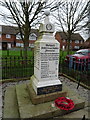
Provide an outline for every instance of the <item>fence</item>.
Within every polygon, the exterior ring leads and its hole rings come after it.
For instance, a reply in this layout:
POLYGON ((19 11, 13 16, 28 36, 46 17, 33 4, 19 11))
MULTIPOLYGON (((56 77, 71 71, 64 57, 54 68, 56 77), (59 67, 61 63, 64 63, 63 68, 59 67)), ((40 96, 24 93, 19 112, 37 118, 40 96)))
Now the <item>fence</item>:
POLYGON ((15 57, 4 57, 0 58, 2 62, 2 79, 17 78, 21 78, 30 77, 33 73, 34 66, 33 68, 34 65, 32 64, 34 64, 33 59, 33 57, 29 58, 31 57, 25 57, 27 58, 21 57, 17 56, 19 57, 13 56, 15 57))
MULTIPOLYGON (((29 76, 33 75, 34 71, 34 61, 33 56, 31 57, 26 57, 26 58, 18 56, 14 56, 10 57, 2 57, 0 58, 2 62, 2 63, 0 67, 2 70, 2 79, 17 78, 22 78, 31 77, 29 76)), ((81 81, 82 82, 87 85, 90 85, 90 64, 87 65, 87 61, 85 59, 84 64, 84 66, 81 61, 79 65, 79 62, 78 64, 74 63, 76 61, 70 61, 70 63, 66 64, 65 60, 65 56, 62 56, 61 54, 60 58, 59 71, 61 73, 63 73, 74 78, 79 82, 81 81)))
POLYGON ((76 61, 72 60, 74 59, 69 60, 69 62, 67 63, 65 62, 65 58, 63 58, 63 61, 60 57, 59 71, 60 72, 65 74, 77 80, 79 84, 81 82, 88 86, 90 86, 90 58, 88 59, 84 59, 84 61, 80 60, 77 64, 76 61))

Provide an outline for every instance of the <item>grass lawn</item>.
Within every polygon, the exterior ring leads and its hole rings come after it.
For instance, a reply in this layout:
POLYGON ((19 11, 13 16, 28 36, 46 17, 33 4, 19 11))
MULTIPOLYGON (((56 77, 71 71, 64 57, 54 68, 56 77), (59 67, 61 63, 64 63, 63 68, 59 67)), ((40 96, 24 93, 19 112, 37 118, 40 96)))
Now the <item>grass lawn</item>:
MULTIPOLYGON (((12 50, 0 50, 0 56, 6 56, 4 57, 9 56, 23 56, 23 51, 17 50, 16 51, 12 50)), ((28 56, 33 56, 33 51, 29 51, 27 52, 28 56)))
MULTIPOLYGON (((23 57, 23 51, 17 50, 18 51, 10 50, 0 50, 0 56, 5 56, 5 57, 9 56, 7 57, 12 56, 21 56, 22 55, 23 57)), ((67 51, 60 51, 60 57, 65 58, 66 54, 67 56, 67 51)), ((32 58, 34 51, 29 51, 27 52, 28 56, 31 56, 32 58)), ((74 51, 70 51, 70 54, 76 53, 74 51)))

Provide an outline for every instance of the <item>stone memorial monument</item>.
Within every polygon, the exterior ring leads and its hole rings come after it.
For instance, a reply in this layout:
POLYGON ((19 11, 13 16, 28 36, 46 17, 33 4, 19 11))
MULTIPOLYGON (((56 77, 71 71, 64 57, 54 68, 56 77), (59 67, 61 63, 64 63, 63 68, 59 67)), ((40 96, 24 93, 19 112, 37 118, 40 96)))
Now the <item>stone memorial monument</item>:
POLYGON ((62 84, 58 78, 58 74, 59 60, 59 51, 60 43, 55 39, 53 35, 54 29, 54 25, 50 23, 49 18, 50 11, 49 13, 49 11, 45 11, 45 15, 46 15, 44 22, 44 24, 41 24, 40 29, 40 33, 42 34, 39 39, 35 42, 34 57, 34 74, 31 78, 32 82, 32 86, 36 94, 39 95, 51 93, 55 92, 62 91, 62 84))
POLYGON ((61 116, 80 109, 84 108, 85 104, 84 100, 82 100, 78 94, 74 91, 74 93, 69 87, 68 89, 69 86, 62 85, 62 84, 58 78, 58 74, 59 58, 59 46, 60 46, 58 42, 53 36, 54 29, 54 25, 49 22, 49 12, 47 11, 45 12, 46 16, 44 23, 40 27, 40 31, 42 35, 40 37, 35 43, 34 60, 34 74, 31 78, 30 83, 26 83, 12 86, 6 88, 4 100, 4 104, 3 117, 5 119, 10 118, 10 119, 14 118, 23 119, 34 119, 41 118, 48 119, 53 118, 51 119, 58 117, 56 118, 61 118, 61 116), (69 98, 69 107, 67 101, 65 101, 61 102, 63 105, 60 106, 60 97, 62 98, 65 97, 69 97, 63 100, 65 100, 69 98), (71 110, 70 106, 72 107, 70 102, 72 99, 75 104, 75 105, 74 109, 71 110), (60 110, 63 108, 64 108, 64 110, 60 110), (56 106, 56 101, 57 101, 57 105, 56 106), (58 102, 57 100, 58 98, 59 100, 58 102), (66 108, 66 112, 65 110, 66 108))
POLYGON ((10 119, 14 118, 23 119, 27 119, 31 118, 32 119, 43 118, 48 119, 52 118, 52 119, 57 117, 62 119, 61 116, 80 109, 84 108, 85 104, 85 103, 75 91, 73 92, 71 89, 64 85, 62 87, 62 84, 58 78, 58 74, 59 56, 59 46, 60 46, 57 40, 53 37, 54 27, 49 21, 49 12, 47 11, 45 12, 46 16, 44 23, 44 24, 41 25, 40 30, 40 31, 42 34, 39 39, 35 42, 34 61, 34 74, 31 78, 30 83, 26 83, 13 86, 7 87, 5 92, 4 103, 3 118, 5 119, 10 118, 10 119), (60 105, 60 99, 63 100, 62 105, 60 105), (73 106, 72 105, 71 100, 73 100, 72 102, 74 102, 73 106), (70 109, 74 106, 74 109, 70 109), (65 100, 68 99, 68 101, 65 100), (68 91, 68 95, 67 93, 68 91), (57 105, 56 103, 57 101, 57 105))

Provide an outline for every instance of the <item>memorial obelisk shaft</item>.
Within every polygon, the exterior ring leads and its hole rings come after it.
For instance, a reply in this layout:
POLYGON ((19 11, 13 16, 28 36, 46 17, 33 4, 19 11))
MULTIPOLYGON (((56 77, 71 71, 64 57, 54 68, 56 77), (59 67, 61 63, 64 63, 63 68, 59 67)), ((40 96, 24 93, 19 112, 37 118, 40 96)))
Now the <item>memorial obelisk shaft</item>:
POLYGON ((62 84, 58 78, 58 74, 59 60, 59 49, 60 45, 58 41, 54 38, 53 34, 54 30, 54 25, 49 22, 49 12, 44 13, 46 14, 46 17, 44 23, 45 24, 41 24, 40 29, 40 31, 42 34, 39 38, 35 43, 34 56, 34 75, 32 77, 32 84, 33 88, 35 91, 37 95, 39 95, 51 93, 59 91, 63 90, 62 89, 62 84))

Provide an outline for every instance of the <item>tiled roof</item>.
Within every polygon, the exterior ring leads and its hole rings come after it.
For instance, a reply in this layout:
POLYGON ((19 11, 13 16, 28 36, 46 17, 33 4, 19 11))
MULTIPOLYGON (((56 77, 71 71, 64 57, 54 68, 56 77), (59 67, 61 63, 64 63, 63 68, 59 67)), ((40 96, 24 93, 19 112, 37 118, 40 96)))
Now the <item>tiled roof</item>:
MULTIPOLYGON (((75 33, 71 35, 71 40, 84 40, 79 33, 75 33)), ((66 39, 67 41, 67 37, 64 32, 57 32, 55 33, 59 33, 62 39, 66 39)))
POLYGON ((2 25, 2 34, 11 34, 15 35, 18 31, 17 27, 10 26, 6 26, 2 25))
POLYGON ((90 42, 90 36, 86 41, 86 42, 90 42))
MULTIPOLYGON (((2 25, 2 34, 10 34, 17 35, 15 34, 19 33, 18 27, 10 26, 6 26, 2 25)), ((32 29, 30 33, 34 33, 38 36, 37 37, 39 36, 39 32, 38 29, 32 29)))

